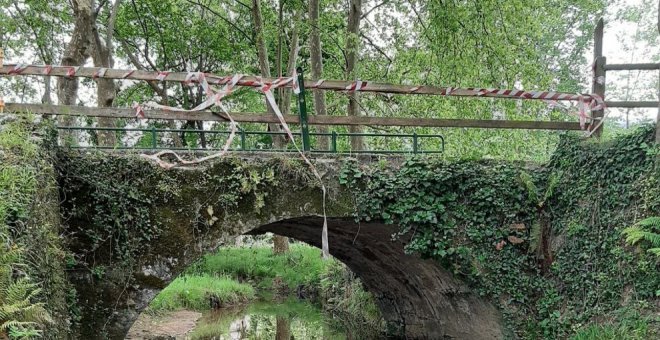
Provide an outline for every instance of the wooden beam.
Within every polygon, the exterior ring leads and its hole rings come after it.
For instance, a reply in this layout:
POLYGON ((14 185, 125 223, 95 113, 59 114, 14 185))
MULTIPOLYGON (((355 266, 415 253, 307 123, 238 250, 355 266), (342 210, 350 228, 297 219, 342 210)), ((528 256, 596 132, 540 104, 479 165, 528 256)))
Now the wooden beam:
MULTIPOLYGON (((332 125, 349 126, 353 125, 427 127, 481 128, 492 129, 566 130, 581 130, 579 123, 575 122, 527 121, 495 120, 448 119, 426 118, 411 118, 348 116, 330 116, 312 115, 308 117, 310 125, 332 125)), ((76 116, 126 118, 135 119, 135 110, 126 108, 96 108, 76 106, 61 106, 41 104, 25 104, 7 103, 4 111, 19 113, 29 112, 37 114, 69 115, 76 116)), ((187 113, 159 110, 145 110, 146 119, 180 120, 217 121, 228 121, 224 113, 215 113, 208 111, 196 113, 187 113)), ((279 123, 275 116, 264 113, 231 113, 232 118, 237 122, 248 123, 279 123)), ((299 124, 299 115, 287 115, 284 120, 290 124, 299 124)))
POLYGON ((658 101, 605 101, 606 106, 609 108, 654 108, 658 107, 659 103, 658 101))
MULTIPOLYGON (((93 67, 82 67, 75 69, 69 66, 55 66, 37 65, 19 66, 11 64, 7 64, 0 68, 0 76, 10 76, 14 75, 29 76, 42 76, 46 75, 61 77, 69 77, 69 71, 75 70, 73 77, 138 80, 158 82, 159 74, 166 82, 187 82, 188 72, 178 72, 160 73, 156 71, 134 70, 108 69, 93 67)), ((522 91, 510 90, 504 95, 505 91, 490 92, 477 95, 475 89, 465 88, 454 88, 425 85, 421 86, 388 84, 368 81, 364 83, 360 91, 364 92, 398 94, 433 95, 447 96, 449 90, 450 96, 479 98, 488 97, 493 98, 516 99, 521 98, 510 94, 522 91)), ((313 80, 304 80, 310 90, 323 90, 344 91, 353 85, 354 81, 326 80, 319 82, 313 80)), ((277 78, 267 77, 242 76, 236 86, 259 87, 262 83, 270 84, 278 80, 277 78)), ((232 76, 223 76, 211 74, 205 74, 206 81, 212 85, 223 85, 230 80, 232 76)), ((581 95, 573 93, 564 93, 552 92, 558 96, 553 100, 564 101, 580 101, 581 95)), ((543 100, 542 96, 534 96, 533 91, 523 99, 538 100, 543 100)), ((292 83, 288 83, 284 87, 290 87, 292 83)))
POLYGON ((636 64, 606 64, 603 68, 607 71, 611 71, 634 70, 660 70, 660 63, 640 63, 636 64))

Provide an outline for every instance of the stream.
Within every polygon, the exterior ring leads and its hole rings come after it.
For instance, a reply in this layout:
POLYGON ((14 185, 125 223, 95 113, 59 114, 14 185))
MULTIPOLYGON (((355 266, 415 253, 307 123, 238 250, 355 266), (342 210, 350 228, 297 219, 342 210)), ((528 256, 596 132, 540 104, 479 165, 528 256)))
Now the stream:
POLYGON ((307 302, 292 299, 283 301, 261 301, 238 307, 226 308, 203 314, 186 310, 167 313, 155 316, 144 313, 131 329, 126 339, 147 339, 224 340, 253 339, 275 339, 279 340, 300 339, 348 339, 346 329, 341 324, 322 312, 318 307, 307 302))

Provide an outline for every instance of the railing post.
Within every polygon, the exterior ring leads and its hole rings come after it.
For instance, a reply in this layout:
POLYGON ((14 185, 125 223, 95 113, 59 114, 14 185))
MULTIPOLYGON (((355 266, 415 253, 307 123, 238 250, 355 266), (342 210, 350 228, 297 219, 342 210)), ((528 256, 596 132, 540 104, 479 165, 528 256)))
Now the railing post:
POLYGON ((336 131, 332 131, 331 142, 331 150, 333 153, 337 153, 337 135, 336 131))
POLYGON ((418 153, 418 136, 416 132, 414 132, 413 135, 413 153, 416 154, 418 153))
POLYGON ((241 128, 240 131, 240 139, 241 151, 245 151, 246 149, 246 135, 245 130, 241 128))
POLYGON ((303 151, 307 152, 311 150, 310 143, 309 128, 308 124, 306 102, 305 97, 304 76, 302 68, 298 66, 297 70, 298 76, 298 80, 297 78, 299 88, 298 101, 299 114, 300 118, 300 122, 302 137, 302 143, 303 151))
POLYGON ((156 130, 155 126, 152 126, 151 130, 152 142, 152 148, 153 150, 157 149, 157 141, 156 130))
MULTIPOLYGON (((604 102, 605 96, 605 89, 606 71, 605 69, 606 59, 603 55, 603 46, 604 24, 602 17, 598 22, 594 34, 594 72, 592 82, 592 93, 600 96, 604 102)), ((592 135, 600 139, 603 130, 604 124, 601 124, 601 121, 604 117, 604 108, 592 111, 592 122, 589 130, 596 128, 592 135)))

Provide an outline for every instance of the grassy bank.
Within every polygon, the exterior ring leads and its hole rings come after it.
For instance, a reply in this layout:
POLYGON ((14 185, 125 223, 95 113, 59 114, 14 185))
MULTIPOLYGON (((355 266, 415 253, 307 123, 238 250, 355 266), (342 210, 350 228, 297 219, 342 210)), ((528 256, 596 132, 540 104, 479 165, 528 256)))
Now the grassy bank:
POLYGON ((231 248, 218 249, 217 253, 205 256, 202 260, 191 268, 188 272, 194 274, 226 275, 241 280, 250 281, 261 290, 271 290, 276 277, 292 291, 301 286, 318 286, 322 276, 328 269, 332 261, 323 261, 318 249, 302 244, 292 244, 288 253, 280 255, 274 255, 271 247, 231 248))
POLYGON ((244 284, 227 277, 221 277, 206 275, 185 275, 176 279, 161 292, 151 303, 149 307, 151 311, 162 311, 184 309, 189 309, 199 311, 208 310, 211 306, 211 299, 219 307, 224 307, 233 306, 245 303, 255 298, 255 290, 248 284, 244 284))

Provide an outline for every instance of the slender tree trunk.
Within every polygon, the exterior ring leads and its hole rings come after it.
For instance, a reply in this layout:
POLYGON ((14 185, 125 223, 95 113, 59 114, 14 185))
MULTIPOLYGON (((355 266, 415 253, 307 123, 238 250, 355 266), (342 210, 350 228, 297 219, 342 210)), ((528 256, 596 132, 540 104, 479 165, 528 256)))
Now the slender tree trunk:
POLYGON ((290 340, 291 338, 291 328, 290 321, 285 317, 281 316, 277 316, 276 319, 276 333, 275 340, 290 340))
MULTIPOLYGON (((298 23, 300 20, 300 11, 295 16, 294 22, 294 26, 291 35, 291 42, 288 61, 287 65, 286 76, 292 76, 296 68, 297 57, 299 49, 299 44, 298 23)), ((291 113, 291 99, 292 89, 284 89, 282 99, 281 108, 283 114, 286 115, 291 113)))
POLYGON ((281 254, 285 253, 289 251, 289 239, 286 237, 278 235, 274 235, 273 238, 273 253, 276 254, 281 254))
MULTIPOLYGON (((270 77, 270 69, 266 44, 264 38, 263 21, 261 11, 261 0, 252 0, 252 17, 257 47, 258 56, 261 74, 264 77, 270 77)), ((273 251, 277 254, 288 251, 288 238, 276 235, 275 235, 273 240, 274 244, 273 251)), ((285 143, 284 139, 278 136, 273 136, 272 140, 274 148, 280 148, 284 147, 285 143)), ((268 127, 269 131, 280 131, 279 124, 269 124, 268 127)), ((275 114, 268 102, 266 102, 267 112, 274 115, 275 114)))
MULTIPOLYGON (((282 50, 284 31, 283 19, 284 3, 285 0, 279 0, 278 3, 278 35, 277 39, 276 60, 276 73, 278 77, 282 77, 283 73, 282 66, 282 50)), ((280 110, 283 110, 281 99, 283 95, 283 89, 279 88, 277 93, 278 93, 277 99, 280 106, 280 110)))
MULTIPOLYGON (((51 76, 44 76, 44 94, 43 94, 41 102, 44 104, 49 104, 49 105, 53 103, 52 100, 51 95, 52 91, 51 82, 51 76)), ((46 64, 51 64, 47 62, 46 64)))
MULTIPOLYGON (((264 38, 263 22, 261 10, 261 0, 252 0, 252 17, 257 48, 260 69, 262 77, 271 77, 267 48, 264 38)), ((284 146, 284 139, 279 136, 273 136, 273 146, 276 148, 280 148, 284 146)), ((278 124, 269 124, 268 127, 269 131, 277 132, 281 131, 278 124)), ((275 113, 266 100, 267 113, 275 115, 275 113)))
MULTIPOLYGON (((91 0, 73 0, 71 3, 75 19, 73 31, 69 42, 66 47, 61 61, 61 65, 70 66, 78 66, 83 65, 90 55, 91 37, 90 31, 92 19, 92 5, 91 0)), ((59 77, 57 80, 57 93, 59 105, 77 105, 78 79, 74 78, 59 77)), ((60 137, 63 143, 68 144, 74 144, 78 143, 78 133, 72 131, 68 132, 61 132, 60 137)), ((75 116, 59 116, 60 121, 63 125, 70 126, 74 125, 76 121, 75 116)))
MULTIPOLYGON (((113 68, 114 64, 113 53, 114 53, 113 42, 114 25, 117 17, 118 9, 121 4, 122 0, 115 0, 110 11, 110 15, 107 26, 106 31, 105 41, 102 41, 96 22, 96 18, 90 23, 92 26, 92 56, 95 67, 113 68)), ((114 81, 110 79, 97 78, 97 107, 112 107, 116 94, 116 87, 114 81)), ((98 140, 100 146, 114 146, 117 142, 115 132, 111 131, 101 131, 98 140)), ((100 127, 115 127, 115 120, 108 117, 103 118, 99 117, 98 122, 100 127)))
MULTIPOLYGON (((346 57, 346 75, 347 79, 355 79, 355 68, 358 60, 359 44, 360 37, 359 33, 361 14, 362 0, 350 0, 347 30, 346 57)), ((359 99, 359 92, 354 92, 349 95, 348 116, 360 116, 359 99)), ((362 137, 353 137, 351 140, 351 149, 357 151, 365 149, 364 141, 362 137)), ((361 127, 357 126, 351 126, 350 131, 354 133, 358 133, 362 131, 361 127)))
MULTIPOLYGON (((656 134, 655 139, 656 143, 660 144, 660 72, 659 70, 658 91, 658 99, 659 103, 657 116, 656 125, 656 134)), ((658 23, 657 21, 659 35, 660 33, 660 0, 658 2, 658 23)))
MULTIPOLYGON (((322 79, 323 69, 322 51, 321 46, 319 20, 319 0, 310 0, 309 5, 309 17, 311 28, 309 40, 311 65, 311 71, 312 79, 317 80, 322 79)), ((327 111, 324 91, 314 90, 313 92, 315 115, 326 115, 327 111)), ((318 137, 317 141, 319 150, 328 150, 329 146, 328 137, 318 137)), ((321 133, 326 133, 328 130, 326 126, 317 126, 317 131, 321 133)))

